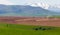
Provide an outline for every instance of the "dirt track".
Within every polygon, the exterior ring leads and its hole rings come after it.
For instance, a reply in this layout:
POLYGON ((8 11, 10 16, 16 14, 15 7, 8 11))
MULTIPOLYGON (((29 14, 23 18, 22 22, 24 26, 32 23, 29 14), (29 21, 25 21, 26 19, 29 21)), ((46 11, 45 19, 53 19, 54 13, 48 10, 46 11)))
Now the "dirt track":
POLYGON ((35 17, 0 17, 0 22, 6 22, 15 24, 19 24, 30 25, 35 25, 48 26, 59 26, 60 28, 60 18, 47 18, 35 17))

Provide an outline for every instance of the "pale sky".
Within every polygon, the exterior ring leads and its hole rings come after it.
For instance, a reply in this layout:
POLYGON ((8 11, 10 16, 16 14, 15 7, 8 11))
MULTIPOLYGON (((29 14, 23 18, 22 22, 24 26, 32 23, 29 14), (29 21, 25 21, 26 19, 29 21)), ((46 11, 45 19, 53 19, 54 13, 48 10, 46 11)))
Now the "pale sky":
POLYGON ((11 5, 15 4, 14 3, 8 0, 0 0, 0 4, 11 5))
POLYGON ((0 4, 2 4, 13 5, 13 4, 16 5, 23 5, 27 3, 32 3, 30 2, 36 3, 36 2, 40 3, 40 2, 49 4, 50 5, 60 5, 60 0, 0 0, 0 4))

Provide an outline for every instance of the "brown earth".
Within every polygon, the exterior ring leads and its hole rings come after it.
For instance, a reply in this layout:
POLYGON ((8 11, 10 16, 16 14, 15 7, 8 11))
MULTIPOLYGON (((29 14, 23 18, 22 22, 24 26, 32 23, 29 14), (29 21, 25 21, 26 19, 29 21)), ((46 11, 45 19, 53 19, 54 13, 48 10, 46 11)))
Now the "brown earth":
POLYGON ((51 18, 43 17, 0 17, 0 22, 5 22, 13 24, 18 24, 31 25, 38 25, 41 26, 39 25, 44 26, 56 26, 60 27, 60 18, 55 18, 49 17, 51 18))

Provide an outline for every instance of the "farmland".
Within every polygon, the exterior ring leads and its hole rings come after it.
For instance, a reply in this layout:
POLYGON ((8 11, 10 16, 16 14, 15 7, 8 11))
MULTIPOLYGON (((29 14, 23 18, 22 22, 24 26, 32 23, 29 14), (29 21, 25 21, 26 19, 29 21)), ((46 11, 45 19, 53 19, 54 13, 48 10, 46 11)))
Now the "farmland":
POLYGON ((60 35, 60 18, 53 18, 49 17, 51 18, 41 17, 0 17, 0 35, 60 35))
POLYGON ((8 24, 0 23, 0 35, 60 35, 60 27, 56 27, 46 26, 37 26, 29 25, 25 25, 13 24, 8 24), (37 30, 33 29, 36 28, 40 28, 38 27, 46 28, 45 30, 40 30, 42 29, 37 30), (52 29, 46 29, 49 28, 50 28, 52 29), (7 27, 7 25, 8 25, 8 26, 7 27))
POLYGON ((37 25, 44 26, 56 26, 60 27, 60 18, 48 17, 50 18, 44 17, 0 17, 0 22, 3 22, 13 24, 17 24, 30 25, 36 25, 39 26, 37 25))

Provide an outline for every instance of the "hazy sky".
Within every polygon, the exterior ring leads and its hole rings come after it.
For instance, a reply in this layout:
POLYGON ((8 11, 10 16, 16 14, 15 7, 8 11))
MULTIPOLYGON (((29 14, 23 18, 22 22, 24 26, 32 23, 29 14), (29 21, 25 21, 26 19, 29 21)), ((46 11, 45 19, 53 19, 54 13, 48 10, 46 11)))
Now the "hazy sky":
POLYGON ((8 4, 6 5, 11 4, 23 5, 24 4, 33 2, 34 3, 38 2, 38 3, 42 2, 43 3, 47 3, 51 5, 56 5, 54 4, 59 5, 60 5, 60 0, 0 0, 0 4, 8 4))

